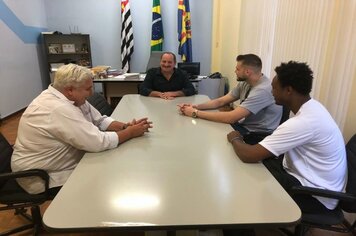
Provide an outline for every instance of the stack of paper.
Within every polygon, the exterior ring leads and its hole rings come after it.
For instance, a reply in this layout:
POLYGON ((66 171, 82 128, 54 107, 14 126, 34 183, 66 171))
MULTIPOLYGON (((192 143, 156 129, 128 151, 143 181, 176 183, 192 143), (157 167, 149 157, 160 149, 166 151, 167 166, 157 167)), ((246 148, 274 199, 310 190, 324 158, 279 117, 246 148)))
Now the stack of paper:
POLYGON ((138 73, 127 73, 123 74, 125 77, 125 79, 134 80, 135 79, 139 80, 140 76, 140 74, 138 73))
POLYGON ((125 76, 123 75, 119 75, 114 77, 112 78, 114 79, 119 80, 123 80, 121 81, 125 80, 125 76))

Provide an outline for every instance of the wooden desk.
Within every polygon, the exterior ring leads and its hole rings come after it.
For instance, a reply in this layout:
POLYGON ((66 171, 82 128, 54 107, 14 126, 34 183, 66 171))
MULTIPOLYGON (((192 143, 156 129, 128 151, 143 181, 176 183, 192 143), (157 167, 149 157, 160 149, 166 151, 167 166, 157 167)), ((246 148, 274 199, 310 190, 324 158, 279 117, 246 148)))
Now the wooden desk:
POLYGON ((231 145, 227 140, 226 134, 233 129, 228 125, 183 116, 178 114, 176 105, 183 102, 198 103, 208 100, 207 96, 200 95, 179 98, 170 101, 136 95, 125 95, 111 116, 127 122, 133 118, 149 117, 154 124, 150 133, 122 144, 118 148, 100 153, 87 153, 83 158, 68 180, 44 214, 43 221, 48 230, 59 231, 112 230, 112 231, 135 230, 199 229, 233 227, 274 227, 294 224, 302 216, 299 208, 262 164, 243 164, 235 154, 231 145))
POLYGON ((103 95, 104 95, 109 103, 111 103, 111 98, 114 97, 122 97, 127 94, 137 94, 138 92, 138 88, 137 86, 144 81, 145 75, 146 74, 140 74, 139 79, 136 79, 124 78, 121 76, 99 79, 95 79, 94 78, 93 83, 100 83, 102 86, 103 95))

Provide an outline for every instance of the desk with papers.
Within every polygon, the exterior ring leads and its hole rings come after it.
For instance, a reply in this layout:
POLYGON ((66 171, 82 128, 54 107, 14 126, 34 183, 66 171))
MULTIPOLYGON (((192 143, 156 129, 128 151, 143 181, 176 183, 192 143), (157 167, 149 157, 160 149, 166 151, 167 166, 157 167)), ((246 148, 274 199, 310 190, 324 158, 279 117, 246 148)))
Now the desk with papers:
POLYGON ((137 94, 138 92, 138 85, 144 81, 145 75, 146 74, 133 73, 129 73, 128 76, 125 74, 107 78, 97 78, 93 80, 93 83, 100 83, 102 86, 102 91, 108 102, 111 103, 111 98, 114 97, 122 97, 127 94, 137 94))
MULTIPOLYGON (((111 99, 114 97, 122 97, 127 94, 138 94, 138 85, 144 81, 145 75, 146 74, 130 73, 130 76, 121 75, 114 77, 105 78, 99 79, 94 79, 93 82, 101 84, 103 93, 109 103, 111 103, 111 99)), ((199 76, 195 79, 191 80, 191 81, 198 94, 208 95, 211 99, 214 99, 224 95, 226 79, 223 78, 219 79, 212 79, 205 76, 199 76)))

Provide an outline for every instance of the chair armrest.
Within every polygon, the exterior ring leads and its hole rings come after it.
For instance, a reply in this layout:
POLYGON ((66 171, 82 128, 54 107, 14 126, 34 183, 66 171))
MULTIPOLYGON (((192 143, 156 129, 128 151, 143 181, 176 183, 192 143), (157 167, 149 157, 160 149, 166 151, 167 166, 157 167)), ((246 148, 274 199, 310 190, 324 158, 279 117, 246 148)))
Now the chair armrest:
POLYGON ((5 173, 0 174, 0 180, 5 180, 21 178, 26 177, 37 176, 44 180, 45 182, 45 191, 46 193, 49 188, 49 176, 47 172, 43 170, 39 169, 33 169, 29 170, 15 172, 5 173))
POLYGON ((290 191, 289 191, 291 195, 311 195, 329 198, 334 199, 342 200, 343 201, 352 202, 356 201, 356 196, 351 194, 340 192, 322 189, 310 187, 302 186, 293 186, 290 191))

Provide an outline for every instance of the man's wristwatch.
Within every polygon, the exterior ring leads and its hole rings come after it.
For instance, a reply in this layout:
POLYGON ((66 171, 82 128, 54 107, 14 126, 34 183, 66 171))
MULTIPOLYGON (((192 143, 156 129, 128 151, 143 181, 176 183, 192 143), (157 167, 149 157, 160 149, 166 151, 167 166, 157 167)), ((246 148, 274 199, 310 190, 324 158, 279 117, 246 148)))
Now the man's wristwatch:
POLYGON ((196 108, 192 113, 192 117, 194 118, 198 118, 198 111, 196 108))

